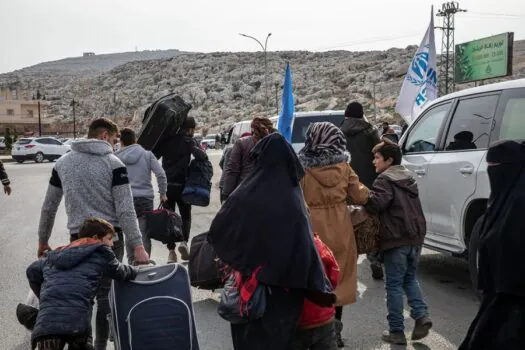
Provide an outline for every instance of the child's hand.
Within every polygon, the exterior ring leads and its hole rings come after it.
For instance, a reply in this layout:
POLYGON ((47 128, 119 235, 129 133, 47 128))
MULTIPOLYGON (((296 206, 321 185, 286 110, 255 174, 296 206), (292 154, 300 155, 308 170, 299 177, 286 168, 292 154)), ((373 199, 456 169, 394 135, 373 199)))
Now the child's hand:
POLYGON ((11 194, 12 190, 10 186, 11 185, 4 185, 4 193, 8 195, 9 196, 11 194))

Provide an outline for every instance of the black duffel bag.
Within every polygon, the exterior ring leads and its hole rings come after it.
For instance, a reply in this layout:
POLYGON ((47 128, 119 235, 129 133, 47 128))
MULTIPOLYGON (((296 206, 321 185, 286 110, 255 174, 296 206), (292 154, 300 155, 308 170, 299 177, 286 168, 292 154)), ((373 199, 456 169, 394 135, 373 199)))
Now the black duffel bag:
POLYGON ((212 183, 211 182, 213 175, 213 165, 208 159, 204 160, 193 159, 189 166, 188 175, 184 189, 183 188, 182 198, 185 203, 195 206, 207 207, 210 203, 210 196, 212 183))
POLYGON ((170 210, 160 207, 159 209, 151 211, 144 212, 144 216, 146 220, 146 236, 166 244, 172 242, 181 242, 185 240, 181 230, 182 224, 181 217, 176 213, 170 210))
POLYGON ((208 232, 206 232, 193 237, 191 242, 188 269, 191 285, 198 288, 206 290, 213 290, 224 287, 224 277, 222 271, 223 267, 213 247, 207 242, 208 232))

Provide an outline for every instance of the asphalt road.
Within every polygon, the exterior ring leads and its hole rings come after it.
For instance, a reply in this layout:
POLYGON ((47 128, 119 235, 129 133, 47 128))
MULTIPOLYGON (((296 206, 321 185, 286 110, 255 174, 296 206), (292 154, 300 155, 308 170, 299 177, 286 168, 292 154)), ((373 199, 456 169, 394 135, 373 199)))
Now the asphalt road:
MULTIPOLYGON (((429 304, 434 326, 430 336, 422 342, 403 347, 392 347, 381 342, 380 335, 387 328, 384 283, 372 280, 367 261, 361 257, 359 261, 359 298, 357 303, 344 309, 344 336, 348 349, 456 349, 466 332, 468 326, 477 311, 478 302, 470 287, 467 262, 430 251, 424 250, 420 265, 419 278, 429 304)), ((36 235, 41 206, 53 164, 47 163, 5 164, 12 181, 13 193, 9 198, 0 193, 0 255, 3 266, 0 270, 0 350, 14 350, 29 349, 29 334, 15 319, 15 306, 26 298, 28 291, 25 269, 36 257, 37 239, 36 235)), ((194 306, 200 345, 202 350, 223 350, 232 349, 228 324, 217 315, 216 310, 219 293, 194 290, 194 306)), ((219 153, 212 150, 211 157, 216 170, 212 203, 208 208, 193 208, 192 236, 206 231, 219 206, 218 193, 215 185, 220 175, 218 165, 219 153)), ((66 216, 62 205, 57 216, 51 243, 52 247, 67 243, 66 216)), ((165 262, 168 253, 162 245, 156 244, 153 248, 152 258, 158 262, 165 262)), ((413 322, 405 311, 407 333, 411 331, 413 322)))

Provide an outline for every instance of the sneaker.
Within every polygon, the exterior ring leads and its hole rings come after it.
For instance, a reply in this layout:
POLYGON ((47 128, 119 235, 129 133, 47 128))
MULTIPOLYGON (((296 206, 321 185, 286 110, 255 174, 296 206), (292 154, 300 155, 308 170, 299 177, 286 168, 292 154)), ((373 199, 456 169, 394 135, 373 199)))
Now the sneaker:
POLYGON ((381 280, 384 278, 384 274, 382 266, 380 263, 373 263, 375 264, 371 264, 372 276, 373 279, 376 280, 381 280))
POLYGON ((415 324, 411 339, 414 340, 420 340, 428 336, 430 330, 432 326, 432 322, 430 318, 427 316, 425 316, 415 321, 415 324))
POLYGON ((176 254, 175 250, 169 250, 169 253, 167 263, 176 263, 178 259, 176 254))
POLYGON ((181 254, 181 259, 187 261, 188 261, 190 257, 189 254, 188 246, 186 241, 182 242, 181 242, 178 249, 180 254, 181 254))
POLYGON ((397 345, 407 345, 407 340, 405 335, 404 332, 390 332, 386 331, 382 336, 382 340, 385 342, 397 345))

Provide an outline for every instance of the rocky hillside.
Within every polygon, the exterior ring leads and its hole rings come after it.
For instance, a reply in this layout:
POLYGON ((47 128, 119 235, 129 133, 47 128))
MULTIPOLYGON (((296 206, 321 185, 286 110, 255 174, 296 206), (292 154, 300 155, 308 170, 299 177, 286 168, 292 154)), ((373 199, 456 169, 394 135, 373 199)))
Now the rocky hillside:
MULTIPOLYGON (((128 56, 129 62, 115 67, 115 61, 108 63, 101 57, 96 63, 82 64, 82 58, 73 61, 63 60, 39 65, 0 76, 0 84, 14 83, 28 96, 38 88, 52 103, 48 114, 59 122, 68 123, 71 119, 70 102, 73 98, 79 102, 77 115, 87 120, 92 117, 105 116, 113 117, 123 123, 139 126, 143 110, 155 99, 170 92, 177 92, 193 104, 192 114, 197 117, 199 122, 213 130, 225 127, 233 122, 255 116, 271 116, 276 114, 286 62, 291 63, 296 107, 296 111, 343 109, 349 101, 357 100, 363 103, 369 116, 373 114, 373 95, 375 86, 378 113, 381 119, 394 119, 393 107, 403 79, 416 47, 411 46, 404 49, 392 49, 385 51, 358 52, 336 51, 318 53, 297 51, 268 53, 268 84, 265 84, 263 53, 181 53, 174 51, 175 55, 151 60, 132 60, 132 53, 128 56)), ((525 41, 515 43, 514 78, 525 77, 525 41)))

